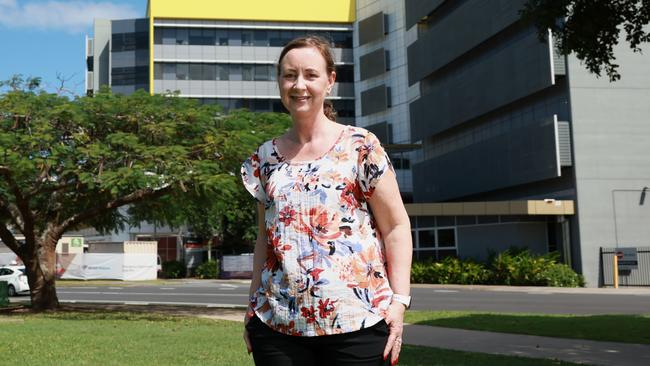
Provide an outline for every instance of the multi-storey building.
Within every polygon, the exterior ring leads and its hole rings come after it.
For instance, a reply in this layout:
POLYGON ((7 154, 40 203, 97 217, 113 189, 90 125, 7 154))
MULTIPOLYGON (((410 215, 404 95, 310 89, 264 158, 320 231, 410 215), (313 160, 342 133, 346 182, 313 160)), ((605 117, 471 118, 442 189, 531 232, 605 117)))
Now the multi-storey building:
POLYGON ((650 151, 646 138, 650 133, 648 94, 650 90, 649 57, 634 53, 623 45, 616 49, 617 63, 621 65, 623 79, 615 83, 594 77, 574 56, 565 57, 556 52, 552 36, 541 42, 533 25, 520 21, 520 12, 526 0, 502 1, 475 0, 453 1, 404 1, 407 34, 408 84, 417 94, 409 104, 411 141, 422 143, 421 159, 412 163, 416 220, 414 227, 428 226, 437 229, 419 231, 418 243, 436 247, 454 242, 458 255, 485 258, 489 250, 498 251, 511 246, 528 247, 537 252, 560 251, 564 260, 584 275, 590 286, 605 282, 604 268, 612 267, 602 259, 601 248, 650 246, 650 208, 645 201, 645 187, 650 185, 650 151))
POLYGON ((354 2, 350 0, 331 1, 315 7, 313 3, 292 1, 277 2, 258 0, 243 3, 224 2, 149 0, 146 18, 123 20, 95 20, 93 39, 88 39, 87 55, 88 63, 87 89, 90 94, 107 84, 115 93, 130 93, 140 88, 155 93, 179 91, 182 97, 195 98, 204 103, 218 103, 226 109, 245 108, 255 111, 284 111, 277 91, 275 63, 284 44, 301 35, 318 35, 331 40, 337 69, 337 83, 330 97, 342 123, 352 123, 354 115, 354 72, 352 52, 352 26, 354 19, 354 2))
POLYGON ((615 51, 624 79, 614 84, 589 74, 574 56, 565 57, 556 52, 552 36, 541 42, 534 27, 520 20, 519 11, 526 0, 500 1, 476 0, 427 0, 249 1, 244 4, 190 1, 149 0, 147 18, 131 20, 95 20, 95 37, 88 42, 88 91, 94 91, 106 83, 116 92, 128 93, 140 87, 154 93, 178 90, 181 96, 200 99, 203 103, 219 103, 227 109, 243 107, 258 111, 281 111, 273 66, 284 43, 300 34, 321 34, 332 40, 337 60, 338 87, 331 98, 343 121, 370 129, 380 138, 391 155, 413 227, 414 258, 470 257, 481 260, 510 246, 525 247, 539 253, 558 251, 564 261, 583 274, 591 287, 608 282, 601 247, 650 246, 650 209, 645 200, 646 186, 650 186, 650 157, 644 138, 650 134, 648 94, 650 87, 647 56, 633 53, 622 45, 615 51))

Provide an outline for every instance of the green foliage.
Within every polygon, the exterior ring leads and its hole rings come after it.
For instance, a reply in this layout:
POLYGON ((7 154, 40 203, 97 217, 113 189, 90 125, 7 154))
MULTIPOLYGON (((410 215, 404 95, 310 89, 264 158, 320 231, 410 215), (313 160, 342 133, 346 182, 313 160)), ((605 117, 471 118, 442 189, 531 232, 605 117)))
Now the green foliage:
POLYGON ((22 226, 22 217, 29 211, 34 227, 17 227, 28 237, 44 237, 44 231, 56 229, 57 233, 90 226, 104 232, 123 228, 125 224, 137 225, 143 220, 176 227, 189 222, 196 234, 208 237, 219 235, 235 246, 255 238, 255 204, 241 184, 239 174, 240 164, 264 141, 283 132, 290 124, 289 116, 283 114, 236 111, 226 115, 216 105, 200 105, 195 101, 173 95, 150 95, 142 90, 128 96, 116 95, 105 89, 91 97, 68 98, 33 90, 39 79, 27 79, 17 76, 3 83, 13 88, 0 97, 0 224, 22 226), (129 210, 116 210, 125 205, 129 210))
POLYGON ((463 260, 456 258, 448 257, 439 262, 428 261, 424 262, 414 262, 411 269, 411 283, 460 284, 485 284, 526 286, 584 287, 584 277, 576 273, 567 265, 557 262, 558 255, 554 253, 543 255, 535 255, 524 249, 513 248, 492 256, 489 266, 469 260, 463 260))
POLYGON ((551 253, 544 255, 535 255, 527 250, 509 249, 497 255, 491 263, 492 277, 493 283, 497 284, 523 286, 548 286, 569 287, 584 286, 584 280, 582 276, 575 273, 572 269, 565 265, 557 262, 558 257, 557 253, 551 253))
POLYGON ((181 278, 185 277, 186 269, 182 262, 178 261, 167 261, 162 263, 162 273, 164 278, 173 279, 181 278))
POLYGON ((196 268, 195 273, 197 278, 204 279, 217 279, 219 272, 219 266, 217 260, 211 260, 203 263, 196 268))
POLYGON ((468 260, 462 260, 452 257, 448 257, 439 262, 414 262, 412 266, 411 275, 411 282, 416 283, 460 284, 482 284, 487 282, 490 276, 490 272, 486 269, 484 265, 468 260))
POLYGON ((634 52, 641 52, 640 44, 650 41, 650 32, 647 26, 650 22, 650 2, 646 0, 592 0, 588 1, 580 0, 529 0, 522 11, 523 20, 533 22, 537 27, 540 39, 547 39, 549 28, 557 42, 557 46, 562 54, 574 53, 579 60, 583 61, 589 71, 599 76, 604 70, 611 81, 619 80, 621 76, 618 71, 619 65, 615 64, 615 57, 613 47, 619 43, 621 30, 625 30, 625 40, 634 52))

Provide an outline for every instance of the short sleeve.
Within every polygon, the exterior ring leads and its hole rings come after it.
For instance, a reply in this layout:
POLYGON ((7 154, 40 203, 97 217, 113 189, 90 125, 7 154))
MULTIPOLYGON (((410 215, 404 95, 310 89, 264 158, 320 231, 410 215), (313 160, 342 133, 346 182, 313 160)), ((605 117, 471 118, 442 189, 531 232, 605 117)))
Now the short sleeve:
POLYGON ((265 192, 260 177, 260 159, 257 151, 246 160, 245 160, 241 167, 241 178, 246 189, 255 199, 261 203, 265 202, 265 192))
POLYGON ((373 133, 368 132, 364 140, 363 145, 359 147, 358 166, 358 178, 360 186, 366 200, 371 197, 378 183, 388 170, 394 170, 388 156, 377 137, 373 133))

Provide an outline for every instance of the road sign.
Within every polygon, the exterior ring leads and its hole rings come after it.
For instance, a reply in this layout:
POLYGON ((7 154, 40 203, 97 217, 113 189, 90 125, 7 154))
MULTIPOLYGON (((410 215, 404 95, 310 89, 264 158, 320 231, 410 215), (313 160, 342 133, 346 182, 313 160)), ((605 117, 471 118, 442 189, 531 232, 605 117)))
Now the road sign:
POLYGON ((627 270, 638 269, 638 265, 637 248, 615 248, 615 254, 618 259, 618 270, 627 270))

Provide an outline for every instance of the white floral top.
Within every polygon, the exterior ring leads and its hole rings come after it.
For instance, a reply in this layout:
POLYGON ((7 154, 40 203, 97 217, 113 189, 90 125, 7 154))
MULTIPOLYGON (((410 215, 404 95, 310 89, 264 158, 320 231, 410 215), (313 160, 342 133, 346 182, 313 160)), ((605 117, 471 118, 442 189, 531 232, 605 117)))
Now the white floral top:
POLYGON ((332 148, 320 158, 306 162, 291 162, 279 154, 275 139, 263 143, 242 165, 241 172, 245 187, 265 208, 265 225, 268 242, 267 257, 261 276, 261 285, 251 301, 257 316, 269 326, 279 332, 292 335, 311 336, 345 333, 371 326, 382 320, 391 300, 392 292, 388 282, 384 246, 366 201, 370 198, 377 183, 387 170, 392 168, 388 157, 375 135, 362 128, 346 126, 332 148))

